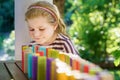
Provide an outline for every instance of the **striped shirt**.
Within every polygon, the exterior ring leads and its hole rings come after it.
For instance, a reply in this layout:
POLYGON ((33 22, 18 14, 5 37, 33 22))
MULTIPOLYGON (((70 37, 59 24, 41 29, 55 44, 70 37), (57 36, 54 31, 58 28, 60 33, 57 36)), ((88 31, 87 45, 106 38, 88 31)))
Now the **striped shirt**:
MULTIPOLYGON (((76 50, 71 40, 69 40, 71 39, 66 36, 62 34, 58 34, 58 35, 54 41, 52 42, 54 43, 49 44, 47 47, 57 50, 62 52, 75 54, 79 55, 78 51, 76 50)), ((34 43, 36 42, 31 42, 34 43)))

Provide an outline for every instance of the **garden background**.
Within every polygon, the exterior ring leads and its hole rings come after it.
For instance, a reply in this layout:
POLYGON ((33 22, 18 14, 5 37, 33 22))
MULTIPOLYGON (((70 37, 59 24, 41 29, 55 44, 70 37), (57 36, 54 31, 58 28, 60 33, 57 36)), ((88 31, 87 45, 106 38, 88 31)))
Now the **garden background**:
MULTIPOLYGON (((67 26, 67 31, 71 38, 75 44, 79 52, 81 57, 96 64, 97 64, 103 68, 108 70, 113 74, 115 75, 115 80, 119 80, 120 78, 120 0, 53 0, 53 4, 54 2, 58 7, 67 26)), ((0 60, 14 60, 15 38, 14 23, 14 0, 0 0, 0 60)))

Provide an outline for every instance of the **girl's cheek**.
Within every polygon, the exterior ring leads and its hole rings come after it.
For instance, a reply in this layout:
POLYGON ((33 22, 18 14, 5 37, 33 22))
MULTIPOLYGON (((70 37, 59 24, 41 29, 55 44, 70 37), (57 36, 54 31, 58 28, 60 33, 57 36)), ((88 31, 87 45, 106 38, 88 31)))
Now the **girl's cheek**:
POLYGON ((31 37, 35 34, 33 32, 29 32, 29 33, 31 37))

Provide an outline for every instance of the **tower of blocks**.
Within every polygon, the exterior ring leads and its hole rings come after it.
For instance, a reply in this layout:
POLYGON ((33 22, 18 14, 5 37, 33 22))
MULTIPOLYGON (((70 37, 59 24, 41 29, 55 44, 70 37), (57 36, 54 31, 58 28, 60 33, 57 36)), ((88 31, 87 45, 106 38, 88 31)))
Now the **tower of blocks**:
POLYGON ((47 48, 43 46, 35 45, 23 45, 22 48, 22 69, 24 73, 28 75, 28 79, 29 78, 32 80, 114 80, 114 76, 111 74, 106 70, 104 70, 97 65, 94 64, 90 62, 79 57, 79 55, 76 55, 72 53, 69 53, 61 52, 51 48, 47 48))

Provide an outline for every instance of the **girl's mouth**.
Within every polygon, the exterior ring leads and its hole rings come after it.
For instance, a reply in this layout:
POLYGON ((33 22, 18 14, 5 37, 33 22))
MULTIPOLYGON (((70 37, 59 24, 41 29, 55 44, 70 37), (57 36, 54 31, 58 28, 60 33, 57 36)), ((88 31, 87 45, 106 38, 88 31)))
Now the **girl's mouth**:
POLYGON ((36 40, 40 40, 42 38, 33 38, 36 40))

